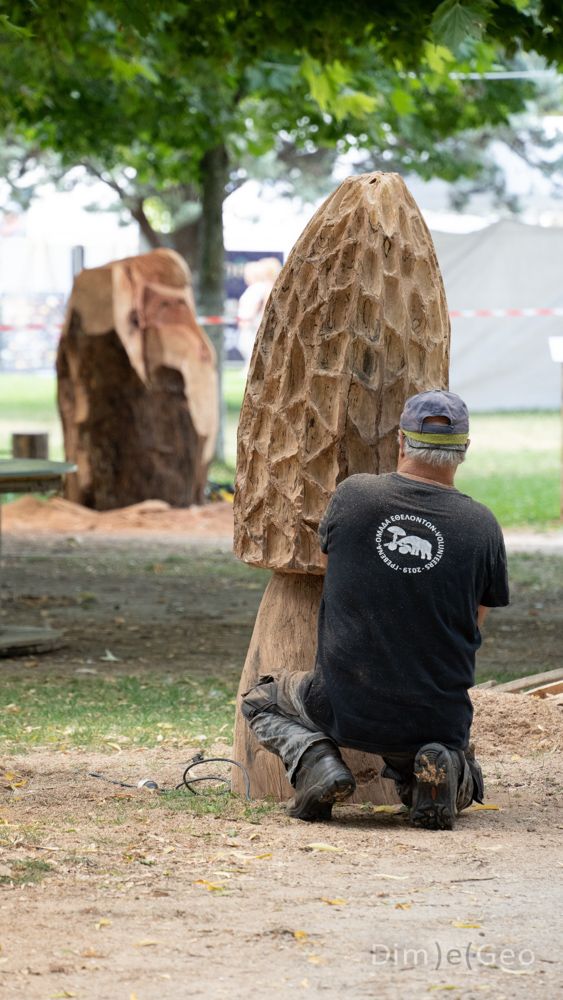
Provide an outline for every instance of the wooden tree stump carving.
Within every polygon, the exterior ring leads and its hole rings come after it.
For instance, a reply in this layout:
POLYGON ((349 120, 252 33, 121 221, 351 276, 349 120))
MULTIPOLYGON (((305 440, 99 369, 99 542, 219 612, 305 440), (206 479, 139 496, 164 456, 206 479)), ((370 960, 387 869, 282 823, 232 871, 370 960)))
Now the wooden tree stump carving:
MULTIPOLYGON (((398 420, 407 397, 429 388, 447 388, 450 324, 443 285, 431 236, 416 204, 399 175, 379 172, 348 178, 321 206, 295 245, 271 293, 254 348, 239 425, 235 505, 235 553, 248 564, 275 570, 260 607, 240 686, 239 697, 263 676, 280 668, 310 670, 315 662, 317 617, 324 568, 316 531, 336 485, 354 473, 386 473, 396 469, 398 420)), ((234 755, 250 772, 252 794, 286 798, 292 793, 279 760, 260 748, 237 710, 234 755)), ((343 751, 359 782, 355 800, 397 801, 393 783, 379 778, 381 759, 354 751, 343 751)), ((234 768, 234 789, 243 790, 239 768, 234 768)))
POLYGON ((62 420, 66 459, 79 465, 76 476, 67 477, 66 498, 99 510, 116 508, 154 498, 164 500, 176 508, 202 502, 209 463, 213 457, 218 417, 217 373, 213 346, 197 323, 189 269, 180 255, 171 250, 162 249, 81 272, 75 279, 57 356, 58 402, 62 420))

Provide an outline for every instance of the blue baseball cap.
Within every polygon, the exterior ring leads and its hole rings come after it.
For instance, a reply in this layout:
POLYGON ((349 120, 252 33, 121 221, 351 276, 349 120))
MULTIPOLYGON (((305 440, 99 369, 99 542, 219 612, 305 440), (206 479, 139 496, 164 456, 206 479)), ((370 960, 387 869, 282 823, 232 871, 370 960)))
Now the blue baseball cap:
POLYGON ((419 448, 446 449, 460 451, 466 451, 469 431, 469 416, 466 404, 457 394, 445 390, 433 389, 418 394, 409 398, 406 403, 400 419, 400 427, 412 447, 419 448), (449 418, 450 424, 433 424, 430 419, 424 424, 425 419, 439 416, 449 418))

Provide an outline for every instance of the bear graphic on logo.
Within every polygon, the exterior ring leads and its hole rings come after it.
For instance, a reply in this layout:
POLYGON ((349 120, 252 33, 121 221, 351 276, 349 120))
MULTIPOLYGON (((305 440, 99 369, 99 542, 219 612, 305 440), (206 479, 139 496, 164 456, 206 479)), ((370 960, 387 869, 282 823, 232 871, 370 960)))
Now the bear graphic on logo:
POLYGON ((409 554, 419 556, 423 561, 432 559, 432 547, 430 542, 415 535, 407 536, 403 528, 398 526, 394 526, 387 529, 393 536, 393 540, 388 543, 384 543, 386 548, 390 551, 398 550, 399 554, 409 554))

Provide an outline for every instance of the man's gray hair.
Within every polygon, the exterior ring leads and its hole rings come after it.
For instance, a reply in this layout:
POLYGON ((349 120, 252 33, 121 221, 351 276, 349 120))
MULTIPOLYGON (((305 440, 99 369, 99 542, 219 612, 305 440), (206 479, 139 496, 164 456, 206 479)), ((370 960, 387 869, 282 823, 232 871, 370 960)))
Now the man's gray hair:
POLYGON ((456 467, 464 461, 466 457, 466 450, 461 451, 452 449, 413 447, 408 438, 404 433, 403 439, 405 456, 435 467, 456 467))

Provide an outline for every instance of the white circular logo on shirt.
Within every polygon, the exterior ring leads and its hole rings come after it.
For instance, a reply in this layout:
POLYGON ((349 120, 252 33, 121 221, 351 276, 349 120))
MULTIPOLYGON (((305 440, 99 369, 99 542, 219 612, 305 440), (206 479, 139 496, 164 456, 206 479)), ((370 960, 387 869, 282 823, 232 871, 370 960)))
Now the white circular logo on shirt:
POLYGON ((386 519, 379 527, 376 534, 376 544, 379 555, 389 568, 405 573, 418 573, 434 568, 441 559, 444 549, 444 540, 442 534, 431 522, 420 516, 405 514, 396 514, 386 519))

